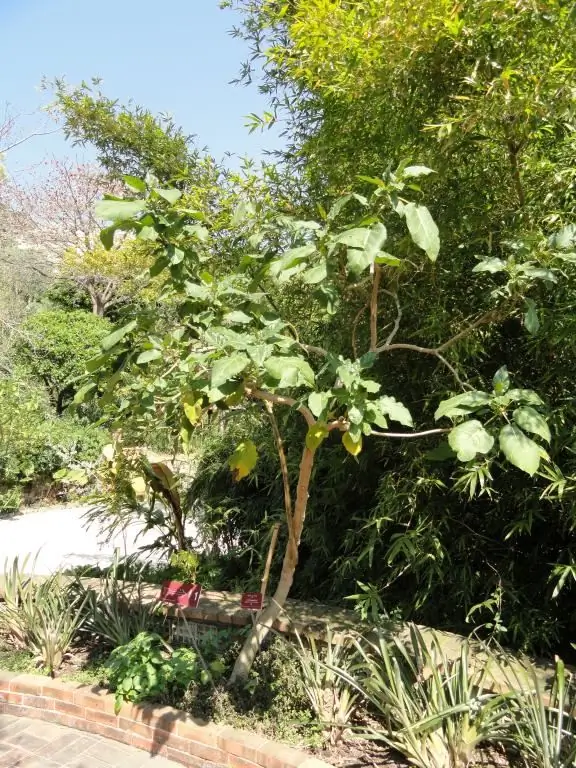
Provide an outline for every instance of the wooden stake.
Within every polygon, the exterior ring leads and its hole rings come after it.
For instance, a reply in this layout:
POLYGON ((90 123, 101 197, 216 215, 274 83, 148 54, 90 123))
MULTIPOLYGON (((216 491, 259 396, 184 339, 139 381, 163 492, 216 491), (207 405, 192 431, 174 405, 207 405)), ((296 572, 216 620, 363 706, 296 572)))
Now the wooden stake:
POLYGON ((280 522, 278 522, 273 525, 272 533, 263 576, 261 583, 261 593, 264 599, 266 594, 273 557, 278 538, 280 526, 280 522))

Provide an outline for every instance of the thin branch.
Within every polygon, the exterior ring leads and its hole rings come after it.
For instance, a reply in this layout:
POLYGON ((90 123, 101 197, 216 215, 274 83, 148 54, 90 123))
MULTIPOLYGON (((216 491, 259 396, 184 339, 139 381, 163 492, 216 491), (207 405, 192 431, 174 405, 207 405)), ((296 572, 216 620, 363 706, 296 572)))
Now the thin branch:
POLYGON ((281 470, 283 486, 285 512, 289 535, 292 545, 297 547, 294 529, 293 509, 291 495, 287 460, 283 442, 273 410, 273 404, 266 400, 264 404, 268 413, 272 428, 276 444, 281 470))
MULTIPOLYGON (((436 357, 452 374, 460 387, 463 389, 470 388, 460 377, 455 367, 444 357, 443 352, 451 347, 474 330, 481 326, 497 320, 501 318, 503 313, 503 308, 500 307, 484 313, 468 326, 464 329, 437 347, 424 347, 419 345, 407 343, 390 343, 390 337, 385 343, 374 350, 377 355, 387 352, 398 350, 406 350, 436 357)), ((391 337, 393 340, 396 330, 396 322, 391 337)), ((396 318, 399 325, 401 315, 396 318)), ((398 309, 401 313, 401 309, 397 303, 398 309)))
MULTIPOLYGON (((352 340, 351 340, 354 357, 356 359, 359 357, 356 342, 356 335, 357 327, 361 317, 365 310, 369 307, 369 303, 366 303, 357 313, 353 322, 352 327, 352 340)), ((378 352, 376 349, 376 355, 378 352)))
POLYGON ((377 336, 378 332, 377 322, 378 318, 378 295, 381 281, 382 271, 379 265, 374 265, 374 270, 372 288, 370 302, 370 351, 375 352, 378 346, 377 336))
POLYGON ((484 313, 467 327, 445 342, 437 347, 437 352, 442 352, 452 346, 471 332, 481 326, 502 318, 503 314, 503 307, 498 307, 484 313))
POLYGON ((30 139, 36 136, 43 136, 52 134, 57 132, 61 130, 61 128, 57 128, 52 130, 43 132, 36 132, 32 133, 25 137, 4 148, 0 148, 0 154, 3 154, 24 143, 30 139))
POLYGON ((420 438, 433 435, 449 433, 453 428, 436 428, 433 429, 410 433, 404 433, 384 432, 372 431, 371 435, 388 438, 399 439, 405 439, 420 438))
POLYGON ((402 310, 397 294, 384 288, 383 292, 389 296, 395 301, 397 313, 393 328, 386 340, 383 346, 387 347, 391 344, 397 333, 399 329, 402 317, 402 310))
POLYGON ((316 422, 316 421, 311 411, 305 405, 298 405, 298 402, 292 398, 271 393, 266 391, 250 388, 246 388, 245 392, 250 397, 274 404, 283 405, 290 407, 295 407, 302 414, 309 426, 313 426, 316 422))

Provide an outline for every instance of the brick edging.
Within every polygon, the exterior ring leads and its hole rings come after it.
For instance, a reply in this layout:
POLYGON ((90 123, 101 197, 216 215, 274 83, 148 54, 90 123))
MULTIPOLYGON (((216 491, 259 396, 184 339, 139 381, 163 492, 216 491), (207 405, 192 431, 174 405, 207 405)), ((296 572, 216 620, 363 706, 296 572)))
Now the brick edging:
POLYGON ((61 681, 41 676, 12 673, 0 670, 0 713, 38 719, 89 732, 157 754, 191 768, 324 768, 330 768, 328 764, 290 747, 276 743, 258 735, 199 720, 180 710, 148 704, 124 704, 118 715, 114 714, 114 697, 105 688, 61 681))

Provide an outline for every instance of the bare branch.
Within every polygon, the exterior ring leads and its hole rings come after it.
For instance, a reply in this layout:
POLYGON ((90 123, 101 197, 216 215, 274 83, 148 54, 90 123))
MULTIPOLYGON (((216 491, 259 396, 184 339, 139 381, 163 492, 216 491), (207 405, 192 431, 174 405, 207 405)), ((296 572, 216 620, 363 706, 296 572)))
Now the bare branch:
POLYGON ((441 354, 479 327, 498 320, 505 316, 504 308, 500 307, 488 311, 484 313, 464 329, 437 347, 426 347, 409 343, 390 343, 396 334, 398 329, 401 317, 401 308, 396 298, 398 313, 392 333, 384 344, 378 347, 373 351, 378 355, 387 352, 398 350, 405 350, 436 357, 452 374, 459 386, 463 389, 470 388, 460 377, 455 367, 441 354))
POLYGON ((399 329, 402 316, 402 310, 397 294, 384 288, 384 292, 394 300, 396 305, 397 314, 392 331, 391 331, 384 344, 384 347, 388 347, 392 342, 396 335, 399 329))
POLYGON ((3 154, 24 143, 34 137, 39 136, 43 136, 52 134, 57 132, 61 130, 61 128, 57 128, 48 131, 40 132, 34 132, 23 138, 16 141, 10 145, 0 148, 0 154, 3 154))
POLYGON ((449 433, 453 428, 433 428, 435 429, 426 430, 418 432, 408 433, 381 432, 372 430, 371 435, 388 438, 397 439, 403 439, 422 438, 428 436, 449 433))

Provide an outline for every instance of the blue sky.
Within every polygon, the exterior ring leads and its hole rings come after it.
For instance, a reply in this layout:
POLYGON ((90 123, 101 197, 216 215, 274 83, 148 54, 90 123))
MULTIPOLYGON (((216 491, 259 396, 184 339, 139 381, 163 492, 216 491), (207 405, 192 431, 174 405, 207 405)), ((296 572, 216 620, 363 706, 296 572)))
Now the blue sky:
MULTIPOLYGON (((29 131, 38 127, 43 119, 34 113, 50 98, 38 89, 42 77, 64 76, 72 84, 98 76, 103 79, 102 90, 109 96, 124 102, 131 99, 155 112, 169 112, 187 133, 197 134, 199 146, 205 146, 219 159, 228 151, 240 155, 261 156, 264 150, 277 147, 280 139, 272 132, 248 134, 243 116, 253 112, 262 113, 267 105, 255 88, 230 85, 247 53, 246 44, 229 36, 229 30, 239 19, 233 11, 219 9, 217 0, 94 0, 0 0, 0 108, 8 101, 12 112, 21 115, 21 129, 29 131)), ((41 160, 46 154, 89 159, 90 155, 67 145, 60 133, 32 139, 10 153, 6 159, 9 170, 20 171, 41 160)))

